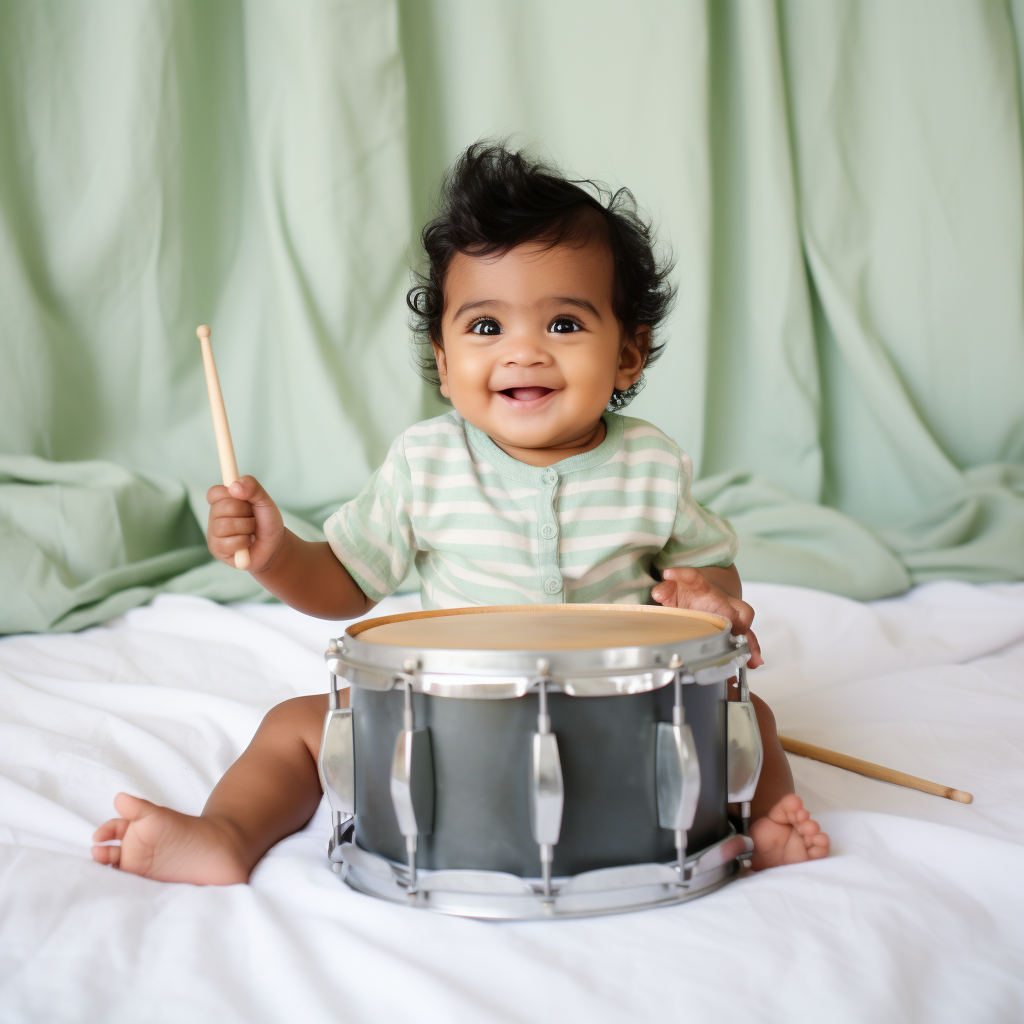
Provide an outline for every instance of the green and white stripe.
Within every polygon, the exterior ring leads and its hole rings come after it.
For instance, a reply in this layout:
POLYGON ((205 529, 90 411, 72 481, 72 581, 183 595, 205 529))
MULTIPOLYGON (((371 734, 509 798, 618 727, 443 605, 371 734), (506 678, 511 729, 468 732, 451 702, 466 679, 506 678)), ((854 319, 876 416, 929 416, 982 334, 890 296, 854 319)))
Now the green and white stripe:
POLYGON ((384 463, 357 498, 345 505, 325 523, 325 534, 335 553, 371 600, 379 600, 396 590, 414 563, 420 575, 424 608, 537 603, 649 603, 651 590, 665 567, 731 565, 738 543, 727 522, 699 505, 690 494, 692 467, 689 457, 657 428, 641 420, 606 413, 607 436, 598 448, 545 468, 531 467, 512 458, 454 411, 412 427, 395 441, 384 463))

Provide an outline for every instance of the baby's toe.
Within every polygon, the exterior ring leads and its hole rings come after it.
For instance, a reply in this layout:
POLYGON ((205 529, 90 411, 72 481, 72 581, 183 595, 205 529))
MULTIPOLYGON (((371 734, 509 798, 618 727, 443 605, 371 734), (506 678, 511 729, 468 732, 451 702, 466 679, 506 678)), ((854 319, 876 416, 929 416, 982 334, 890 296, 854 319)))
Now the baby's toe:
POLYGON ((114 818, 105 822, 98 827, 93 834, 92 839, 94 843, 103 843, 113 840, 120 840, 124 837, 128 824, 126 820, 122 818, 114 818))
POLYGON ((806 839, 816 835, 820 832, 820 825, 806 816, 803 820, 793 826, 806 839))
POLYGON ((123 818, 127 819, 126 823, 136 820, 147 815, 156 809, 156 805, 149 801, 123 792, 117 794, 114 799, 114 807, 123 818))
POLYGON ((769 818, 779 824, 794 824, 794 815, 802 809, 802 800, 794 793, 790 793, 781 798, 768 813, 769 818))
POLYGON ((830 853, 830 839, 828 835, 819 831, 815 834, 804 837, 807 850, 808 858, 815 859, 825 857, 830 853))
POLYGON ((120 856, 121 850, 120 846, 112 846, 94 845, 91 849, 91 853, 94 860, 98 863, 115 867, 119 866, 120 856))

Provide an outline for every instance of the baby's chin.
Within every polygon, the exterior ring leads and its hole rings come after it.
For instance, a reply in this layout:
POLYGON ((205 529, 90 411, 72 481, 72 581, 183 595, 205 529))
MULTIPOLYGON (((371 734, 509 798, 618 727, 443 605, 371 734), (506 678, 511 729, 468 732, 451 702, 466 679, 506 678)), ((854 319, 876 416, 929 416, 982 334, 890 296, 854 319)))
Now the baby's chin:
POLYGON ((468 416, 456 407, 466 420, 484 432, 500 447, 524 461, 533 463, 532 454, 541 458, 549 451, 551 456, 536 464, 547 465, 576 453, 572 449, 591 443, 600 420, 600 415, 582 428, 577 421, 569 421, 554 414, 558 410, 548 409, 531 412, 496 410, 489 416, 468 416))

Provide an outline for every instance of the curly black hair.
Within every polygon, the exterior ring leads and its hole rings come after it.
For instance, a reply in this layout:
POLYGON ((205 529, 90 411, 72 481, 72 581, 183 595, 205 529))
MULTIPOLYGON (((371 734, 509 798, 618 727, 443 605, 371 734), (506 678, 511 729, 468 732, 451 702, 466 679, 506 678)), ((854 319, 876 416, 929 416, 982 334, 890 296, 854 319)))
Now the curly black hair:
MULTIPOLYGON (((444 280, 455 253, 483 256, 504 253, 525 242, 542 242, 549 245, 584 241, 600 232, 607 241, 614 260, 613 311, 631 339, 644 345, 645 366, 657 359, 665 345, 652 342, 670 309, 676 292, 668 280, 673 261, 656 255, 652 227, 641 215, 632 194, 625 187, 613 193, 599 182, 569 180, 550 167, 500 143, 473 143, 456 161, 442 179, 438 215, 424 227, 421 238, 428 265, 406 296, 415 337, 415 358, 421 377, 436 388, 440 383, 431 343, 443 345, 441 326, 444 309, 444 280), (645 342, 639 342, 637 331, 642 325, 651 328, 645 342)), ((609 408, 624 408, 639 389, 635 386, 627 391, 614 390, 609 408)))

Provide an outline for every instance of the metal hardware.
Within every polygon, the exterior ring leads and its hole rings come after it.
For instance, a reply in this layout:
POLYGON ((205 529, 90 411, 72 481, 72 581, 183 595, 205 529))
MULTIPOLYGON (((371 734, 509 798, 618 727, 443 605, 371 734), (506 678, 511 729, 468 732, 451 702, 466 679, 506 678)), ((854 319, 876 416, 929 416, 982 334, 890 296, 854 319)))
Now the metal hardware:
POLYGON ((341 657, 345 652, 345 648, 343 643, 339 645, 338 639, 333 638, 329 640, 328 649, 325 655, 329 671, 332 677, 332 692, 336 692, 336 676, 340 675, 344 675, 344 667, 341 657))
POLYGON ((345 883, 366 894, 415 907, 453 915, 496 920, 519 920, 578 917, 650 908, 684 902, 712 892, 726 883, 737 871, 737 860, 749 855, 752 845, 750 838, 733 833, 687 859, 686 865, 692 881, 688 887, 679 886, 677 863, 627 865, 590 871, 568 878, 552 880, 552 892, 545 896, 541 885, 508 873, 473 870, 420 870, 416 892, 409 894, 405 865, 386 860, 350 842, 340 848, 345 883))
POLYGON ((365 850, 353 842, 347 845, 341 849, 342 858, 346 866, 351 870, 358 871, 361 876, 375 876, 382 880, 394 882, 396 878, 396 866, 384 858, 365 850))
POLYGON ((339 695, 336 675, 331 672, 330 679, 329 708, 324 721, 318 758, 318 774, 332 814, 332 846, 329 851, 341 845, 346 824, 353 818, 355 812, 354 755, 352 709, 339 707, 339 695))
POLYGON ((417 886, 416 854, 419 835, 429 835, 433 828, 434 796, 433 762, 429 728, 416 728, 413 711, 411 680, 407 678, 403 680, 405 695, 403 726, 396 738, 390 777, 390 792, 398 826, 406 842, 408 870, 408 893, 415 893, 417 886))
MULTIPOLYGON (((536 681, 532 674, 491 676, 454 670, 449 672, 418 672, 413 683, 414 692, 449 698, 481 700, 516 699, 531 691, 536 681)), ((623 674, 607 671, 586 675, 573 671, 557 678, 549 677, 548 693, 561 692, 576 697, 596 697, 638 694, 658 689, 671 683, 673 678, 671 670, 654 669, 623 674)), ((394 672, 373 672, 346 663, 344 671, 351 685, 374 691, 389 691, 400 681, 394 672)), ((692 678, 683 682, 694 682, 692 678)))
POLYGON ((683 885, 690 880, 686 864, 687 832, 693 824, 700 792, 700 769, 691 729, 685 722, 685 710, 682 698, 682 685, 687 672, 677 657, 672 663, 675 670, 673 716, 672 723, 657 722, 656 753, 656 789, 660 827, 673 831, 677 857, 676 867, 678 882, 683 885))
POLYGON ((659 823, 660 827, 684 834, 676 836, 677 848, 685 853, 685 831, 692 827, 700 792, 700 770, 691 729, 688 725, 662 722, 657 724, 656 757, 656 777, 659 823))
POLYGON ((717 663, 696 669, 693 674, 695 682, 700 685, 706 685, 725 681, 737 675, 738 670, 746 665, 747 660, 749 660, 749 652, 745 647, 743 653, 722 659, 717 663))
POLYGON ((604 673, 591 676, 586 676, 575 674, 563 678, 551 687, 574 697, 596 697, 638 694, 658 689, 672 682, 673 672, 662 669, 653 669, 645 672, 620 675, 604 673))
POLYGON ((352 708, 335 708, 329 710, 325 716, 318 761, 318 766, 321 783, 332 810, 346 818, 355 815, 354 757, 352 708))
POLYGON ((477 676, 454 673, 420 673, 417 679, 419 691, 432 696, 452 698, 486 699, 513 699, 524 696, 535 681, 532 675, 524 675, 520 677, 497 677, 477 676))
MULTIPOLYGON (((558 892, 559 896, 587 892, 607 892, 611 890, 658 884, 669 885, 679 885, 678 864, 647 863, 592 870, 570 878, 560 885, 558 892)), ((753 845, 750 838, 734 834, 712 845, 687 862, 687 871, 693 876, 699 876, 748 855, 753 845)))
POLYGON ((702 851, 692 864, 693 875, 700 875, 720 866, 743 860, 753 851, 753 842, 749 836, 736 834, 734 830, 730 836, 702 851))
POLYGON ((331 863, 333 871, 340 872, 343 866, 343 857, 340 849, 346 844, 354 843, 354 829, 355 823, 354 818, 350 818, 338 828, 336 827, 328 841, 327 848, 328 861, 331 863))
POLYGON ((730 701, 726 703, 727 717, 727 754, 728 802, 741 803, 752 799, 758 780, 763 756, 756 714, 753 704, 748 701, 730 701))
POLYGON ((758 782, 763 760, 763 752, 755 708, 750 701, 745 668, 740 668, 738 674, 739 700, 726 702, 727 718, 727 756, 728 802, 740 804, 744 835, 749 834, 750 814, 750 804, 758 782))
POLYGON ((420 891, 429 892, 453 892, 491 894, 535 895, 532 886, 524 879, 516 875, 503 872, 464 869, 459 871, 451 869, 426 872, 422 873, 419 884, 420 891))
POLYGON ((564 789, 557 740, 552 732, 547 700, 547 678, 549 663, 541 658, 537 663, 538 707, 537 731, 532 738, 532 753, 530 765, 529 795, 531 830, 533 838, 539 847, 543 892, 546 898, 551 896, 551 868, 554 848, 559 839, 564 799, 564 789))
POLYGON ((559 888, 559 895, 602 892, 616 889, 633 888, 640 886, 657 885, 677 886, 679 880, 678 867, 673 864, 644 863, 593 870, 579 874, 566 880, 559 888))

